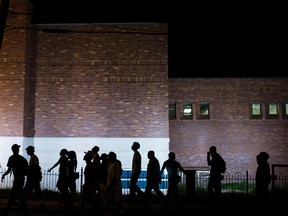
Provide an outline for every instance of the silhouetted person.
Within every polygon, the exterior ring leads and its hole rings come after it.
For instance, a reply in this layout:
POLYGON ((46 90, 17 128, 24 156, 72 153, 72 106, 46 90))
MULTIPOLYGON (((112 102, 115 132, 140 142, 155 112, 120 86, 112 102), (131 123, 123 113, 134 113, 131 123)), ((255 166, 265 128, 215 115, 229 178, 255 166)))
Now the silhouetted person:
POLYGON ((107 183, 108 165, 108 155, 106 153, 102 153, 100 157, 100 162, 101 160, 100 167, 100 171, 99 188, 99 195, 101 204, 105 207, 107 206, 107 190, 106 192, 107 183))
POLYGON ((98 146, 94 146, 91 150, 92 156, 92 161, 94 168, 95 172, 94 170, 95 177, 94 178, 95 181, 94 186, 95 193, 95 197, 96 199, 99 191, 99 187, 100 171, 100 157, 98 151, 99 153, 100 148, 98 146))
POLYGON ((92 204, 95 202, 95 176, 93 163, 92 161, 93 157, 93 153, 89 150, 87 153, 86 151, 83 159, 86 163, 84 170, 84 183, 82 187, 81 207, 82 210, 84 210, 85 205, 88 201, 91 205, 92 204))
POLYGON ((141 173, 141 155, 139 151, 137 150, 140 148, 140 144, 137 142, 133 142, 131 148, 134 152, 132 160, 132 171, 130 179, 130 186, 129 184, 130 190, 130 195, 132 200, 134 200, 136 195, 136 193, 142 197, 144 194, 144 193, 137 184, 139 177, 141 173))
POLYGON ((122 166, 121 162, 117 159, 117 156, 115 152, 111 151, 108 155, 108 162, 107 189, 106 187, 107 193, 107 202, 108 212, 116 208, 119 214, 123 212, 122 199, 122 183, 121 179, 122 171, 122 166))
POLYGON ((217 154, 217 149, 215 146, 211 146, 208 152, 207 153, 207 162, 209 167, 210 165, 210 171, 208 185, 208 192, 210 199, 211 202, 212 200, 212 204, 217 205, 221 204, 222 191, 221 190, 221 180, 223 180, 223 174, 222 176, 223 168, 223 162, 225 165, 225 162, 222 157, 218 152, 217 154))
POLYGON ((164 202, 164 206, 166 206, 166 199, 164 195, 160 190, 159 187, 160 182, 161 184, 160 165, 158 160, 155 156, 155 152, 151 150, 149 150, 147 156, 149 160, 147 167, 146 186, 144 194, 144 207, 148 207, 152 189, 163 201, 164 202))
POLYGON ((170 152, 168 155, 168 160, 165 161, 162 166, 160 173, 160 175, 162 175, 165 168, 168 174, 168 186, 167 197, 171 198, 172 197, 177 201, 179 201, 178 185, 179 181, 180 183, 181 177, 179 172, 186 174, 186 172, 178 161, 176 161, 176 156, 174 152, 170 152))
POLYGON ((21 204, 23 209, 23 213, 25 216, 29 215, 26 201, 24 191, 25 176, 27 175, 28 169, 28 163, 26 159, 21 155, 19 155, 19 151, 20 145, 16 144, 13 144, 11 148, 13 155, 10 156, 8 160, 7 165, 8 169, 6 171, 2 176, 2 181, 4 180, 5 176, 11 173, 12 172, 14 177, 13 184, 12 188, 11 189, 8 202, 3 214, 5 216, 9 215, 11 209, 16 200, 19 200, 21 204))
POLYGON ((56 186, 60 192, 60 202, 63 202, 66 206, 68 203, 68 199, 69 193, 67 181, 68 181, 67 171, 68 165, 68 160, 67 156, 68 152, 67 149, 61 149, 60 154, 59 152, 60 157, 56 163, 49 169, 48 168, 48 172, 52 172, 50 171, 59 165, 59 170, 58 179, 56 185, 56 186))
POLYGON ((268 162, 269 156, 269 154, 265 152, 262 152, 256 156, 256 160, 258 165, 257 167, 256 174, 256 180, 255 178, 256 183, 255 192, 257 196, 259 204, 266 209, 268 203, 269 191, 269 185, 271 182, 270 166, 268 162))
POLYGON ((67 184, 70 194, 69 193, 68 204, 70 206, 74 206, 75 199, 76 193, 76 181, 78 177, 76 176, 77 166, 78 160, 77 162, 77 157, 76 152, 72 150, 68 152, 67 177, 67 184))
POLYGON ((29 163, 29 168, 25 185, 24 189, 25 195, 26 196, 30 195, 33 191, 34 191, 37 196, 39 197, 40 201, 40 207, 43 207, 43 194, 41 188, 42 172, 38 157, 34 154, 35 150, 34 146, 28 146, 26 149, 27 154, 30 156, 29 163))

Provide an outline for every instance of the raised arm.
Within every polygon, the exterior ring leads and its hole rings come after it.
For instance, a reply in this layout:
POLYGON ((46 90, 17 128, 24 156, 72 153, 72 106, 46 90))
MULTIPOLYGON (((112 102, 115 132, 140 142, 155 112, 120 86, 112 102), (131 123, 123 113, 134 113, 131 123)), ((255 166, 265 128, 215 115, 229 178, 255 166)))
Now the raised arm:
POLYGON ((60 164, 60 158, 52 167, 47 170, 49 172, 53 169, 60 164))

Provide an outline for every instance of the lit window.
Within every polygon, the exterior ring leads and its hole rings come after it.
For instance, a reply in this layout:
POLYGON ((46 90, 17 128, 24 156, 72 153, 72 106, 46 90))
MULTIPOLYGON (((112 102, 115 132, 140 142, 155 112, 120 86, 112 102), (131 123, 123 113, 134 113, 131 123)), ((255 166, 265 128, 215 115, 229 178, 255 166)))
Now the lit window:
POLYGON ((183 118, 192 118, 193 116, 192 104, 190 103, 186 103, 184 104, 183 105, 183 118))
POLYGON ((262 118, 261 104, 258 102, 253 102, 251 105, 251 118, 262 118))
POLYGON ((169 119, 176 119, 176 103, 170 103, 169 106, 169 119))
POLYGON ((273 102, 269 102, 271 103, 268 103, 268 118, 278 118, 278 104, 273 102))

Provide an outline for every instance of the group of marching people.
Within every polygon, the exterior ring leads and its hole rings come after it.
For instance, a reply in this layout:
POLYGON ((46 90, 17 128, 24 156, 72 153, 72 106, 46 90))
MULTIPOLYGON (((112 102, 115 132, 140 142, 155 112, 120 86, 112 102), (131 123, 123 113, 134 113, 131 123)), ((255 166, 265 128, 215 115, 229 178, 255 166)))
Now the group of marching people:
POLYGON ((122 165, 121 161, 117 159, 116 153, 112 151, 107 154, 103 152, 100 157, 99 152, 99 146, 95 146, 90 150, 86 152, 83 159, 86 163, 84 170, 84 183, 82 189, 81 209, 84 209, 87 202, 91 204, 101 205, 103 207, 108 209, 116 207, 120 211, 122 211, 122 184, 121 180, 122 170, 122 165))
MULTIPOLYGON (((104 153, 99 157, 99 146, 94 146, 91 150, 87 151, 83 159, 86 163, 84 170, 84 183, 82 187, 81 208, 84 209, 86 203, 95 204, 100 204, 109 209, 115 206, 118 210, 122 210, 122 184, 121 180, 122 170, 122 163, 117 158, 117 154, 111 151, 109 154, 104 153)), ((1 180, 4 181, 5 176, 12 173, 14 178, 12 187, 10 193, 8 202, 3 215, 9 215, 12 206, 20 202, 25 216, 29 215, 26 198, 34 191, 41 201, 40 207, 44 207, 43 195, 41 188, 42 172, 39 160, 35 153, 35 148, 29 145, 26 149, 27 153, 30 157, 29 162, 23 156, 19 154, 20 145, 14 143, 11 148, 13 153, 9 158, 7 164, 7 169, 2 175, 1 180)), ((60 202, 69 207, 73 207, 74 205, 76 193, 76 181, 79 177, 79 172, 77 172, 77 156, 74 150, 61 149, 59 159, 52 167, 47 170, 49 172, 56 167, 59 167, 58 177, 56 186, 60 193, 60 202)))
MULTIPOLYGON (((104 153, 99 156, 99 146, 94 146, 93 148, 85 153, 84 159, 86 163, 84 170, 84 182, 83 186, 81 208, 84 209, 86 202, 103 205, 108 211, 111 209, 115 209, 120 212, 123 212, 122 199, 122 183, 121 179, 122 173, 122 166, 121 161, 117 159, 116 153, 112 151, 107 154, 104 153)), ((152 189, 158 195, 163 202, 165 208, 168 204, 169 198, 178 198, 178 194, 179 172, 186 174, 186 172, 180 164, 175 158, 176 157, 174 152, 170 152, 168 155, 168 160, 165 161, 161 167, 158 159, 157 159, 154 151, 150 150, 147 154, 149 161, 147 165, 146 186, 143 191, 137 184, 142 170, 142 160, 140 152, 139 153, 140 146, 139 142, 133 142, 131 149, 133 152, 132 163, 132 167, 129 187, 131 200, 134 201, 140 198, 143 204, 143 207, 148 207, 152 189), (164 170, 167 170, 168 176, 168 189, 167 196, 165 196, 159 187, 164 170)))
MULTIPOLYGON (((108 209, 115 206, 120 210, 122 207, 121 203, 122 189, 121 175, 122 175, 122 163, 117 159, 117 155, 112 151, 107 154, 105 153, 99 155, 99 146, 95 146, 86 152, 83 159, 86 164, 84 170, 84 184, 82 185, 81 204, 81 209, 83 210, 86 204, 99 205, 108 209)), ((57 183, 56 185, 60 193, 61 199, 59 200, 68 206, 74 206, 76 191, 76 181, 80 174, 76 172, 77 166, 77 157, 75 151, 68 151, 65 149, 60 150, 60 159, 47 171, 49 172, 57 166, 59 165, 59 173, 57 183)))
MULTIPOLYGON (((107 154, 103 153, 99 155, 99 147, 95 146, 86 152, 83 159, 86 163, 84 170, 84 184, 82 185, 81 204, 81 209, 85 209, 85 204, 88 203, 101 206, 108 210, 115 209, 120 212, 123 212, 122 201, 122 183, 121 179, 122 173, 122 165, 115 152, 111 151, 107 154)), ((186 172, 175 158, 175 152, 170 152, 167 159, 160 169, 160 164, 154 153, 151 149, 147 154, 148 160, 146 175, 146 186, 144 192, 140 189, 137 183, 141 173, 141 167, 142 159, 139 151, 140 145, 138 142, 133 142, 131 149, 134 153, 132 159, 132 170, 130 178, 130 194, 131 200, 137 200, 135 196, 142 198, 143 202, 143 206, 147 207, 152 189, 163 201, 165 207, 168 203, 168 199, 172 197, 179 202, 177 185, 180 181, 179 171, 186 175, 186 172), (168 185, 167 196, 165 196, 159 188, 164 170, 166 170, 168 175, 168 185)), ((6 175, 13 173, 14 180, 7 205, 3 215, 7 216, 16 200, 20 201, 25 216, 29 216, 26 202, 26 198, 34 191, 41 201, 40 206, 44 208, 43 197, 40 184, 42 177, 42 173, 38 158, 35 154, 35 149, 32 145, 26 148, 27 154, 30 156, 29 163, 19 152, 20 145, 14 143, 11 148, 13 153, 9 158, 7 164, 8 169, 3 174, 1 180, 3 181, 6 175)), ((59 172, 56 186, 60 193, 60 202, 70 207, 74 206, 76 191, 76 181, 79 177, 79 172, 77 172, 77 156, 75 151, 61 148, 59 160, 47 171, 49 172, 59 165, 59 172)), ((224 172, 221 166, 224 160, 218 152, 215 146, 211 146, 207 154, 207 164, 211 166, 208 186, 208 190, 210 197, 221 198, 221 187, 222 173, 225 172, 226 166, 224 166, 224 172)), ((271 181, 270 174, 270 169, 268 161, 269 154, 265 152, 261 152, 257 157, 256 186, 256 194, 260 197, 262 202, 268 193, 268 187, 271 181)))
MULTIPOLYGON (((81 204, 81 209, 84 209, 87 203, 101 206, 108 210, 115 209, 119 211, 123 211, 122 202, 122 183, 121 179, 122 173, 122 165, 115 152, 111 151, 108 154, 104 153, 99 156, 99 147, 95 146, 86 152, 83 159, 86 163, 84 170, 84 184, 82 185, 81 204)), ((27 153, 30 157, 29 163, 19 152, 20 145, 15 144, 11 147, 13 155, 9 157, 7 164, 8 169, 2 176, 3 181, 5 176, 13 171, 14 179, 9 199, 5 213, 8 215, 11 208, 15 201, 19 200, 23 207, 24 214, 28 216, 28 211, 26 201, 26 197, 34 191, 40 198, 42 207, 44 206, 43 201, 43 197, 40 184, 42 179, 42 175, 41 168, 39 164, 39 160, 35 153, 35 149, 32 145, 26 148, 27 153)), ((138 142, 133 142, 131 149, 134 152, 132 160, 132 173, 130 179, 130 195, 133 200, 137 196, 143 198, 143 205, 148 205, 150 195, 153 189, 163 200, 166 204, 166 198, 159 188, 163 171, 167 168, 169 185, 168 188, 168 196, 175 193, 177 195, 177 181, 172 179, 177 178, 178 169, 184 173, 185 171, 175 159, 175 153, 169 152, 169 159, 163 165, 161 170, 160 165, 154 151, 150 150, 147 154, 149 161, 147 166, 146 187, 144 191, 140 189, 137 183, 141 173, 141 155, 139 151, 140 145, 138 142)), ((73 207, 76 197, 76 181, 79 177, 79 172, 77 172, 77 156, 74 150, 61 149, 59 153, 60 156, 58 160, 52 167, 47 170, 49 172, 56 167, 59 166, 58 178, 56 186, 60 193, 60 202, 69 207, 73 207)))

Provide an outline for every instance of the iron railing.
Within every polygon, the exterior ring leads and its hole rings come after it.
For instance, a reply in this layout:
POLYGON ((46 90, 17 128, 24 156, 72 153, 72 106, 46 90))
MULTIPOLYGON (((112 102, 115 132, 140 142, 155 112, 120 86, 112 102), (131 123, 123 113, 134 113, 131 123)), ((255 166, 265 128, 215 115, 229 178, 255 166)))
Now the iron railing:
MULTIPOLYGON (((246 174, 238 173, 232 174, 228 173, 224 175, 224 179, 222 181, 222 189, 223 195, 235 195, 233 196, 241 195, 254 196, 255 182, 255 173, 251 174, 250 175, 247 170, 246 174)), ((206 170, 202 171, 194 171, 193 181, 189 182, 184 174, 180 173, 181 177, 181 181, 179 184, 179 193, 182 195, 187 195, 187 190, 191 185, 192 183, 193 194, 202 196, 207 195, 207 188, 209 175, 209 171, 206 170)), ((280 175, 275 175, 272 179, 272 184, 270 184, 270 188, 271 193, 282 192, 288 192, 288 180, 286 175, 278 174, 280 175)), ((50 190, 57 192, 58 190, 56 184, 58 177, 58 173, 51 171, 52 172, 43 171, 43 175, 41 183, 42 189, 50 190)), ((122 177, 122 189, 123 195, 129 195, 129 182, 131 174, 131 170, 123 170, 122 177)), ((12 187, 13 181, 13 175, 7 175, 4 180, 4 181, 0 183, 0 189, 8 189, 12 187)), ((84 180, 83 167, 80 171, 79 177, 76 181, 77 192, 81 193, 84 180)), ((146 184, 146 171, 142 171, 140 178, 137 183, 140 188, 144 191, 146 184)), ((162 180, 160 185, 160 189, 165 193, 167 192, 167 175, 163 173, 162 180)), ((1 176, 6 171, 4 170, 0 172, 1 176)))

